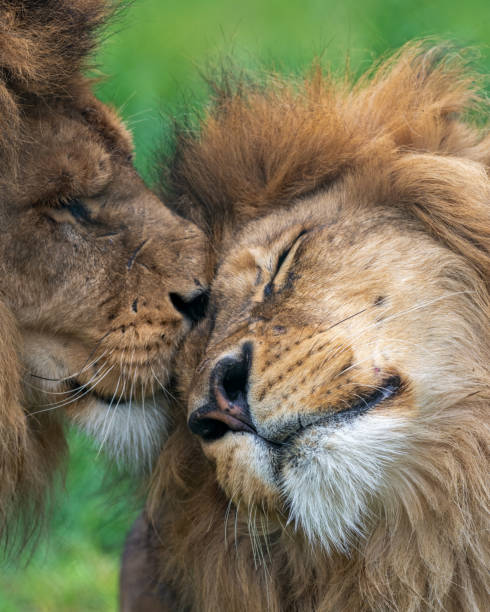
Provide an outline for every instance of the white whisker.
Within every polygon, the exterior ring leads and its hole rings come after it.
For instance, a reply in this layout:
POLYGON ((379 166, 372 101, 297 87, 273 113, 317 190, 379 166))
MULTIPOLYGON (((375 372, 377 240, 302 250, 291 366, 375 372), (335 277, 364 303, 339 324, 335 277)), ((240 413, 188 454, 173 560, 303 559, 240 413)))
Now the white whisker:
POLYGON ((118 391, 121 380, 121 373, 118 378, 117 384, 114 392, 105 414, 103 422, 104 424, 102 433, 103 437, 100 443, 98 451, 96 456, 98 457, 100 454, 107 439, 109 432, 108 420, 110 411, 118 391))
POLYGON ((28 413, 28 416, 32 416, 41 413, 57 409, 65 406, 75 402, 79 400, 86 395, 92 391, 109 373, 116 365, 112 365, 109 369, 107 369, 93 385, 89 388, 85 390, 82 394, 65 401, 59 403, 55 405, 51 405, 50 407, 28 413))

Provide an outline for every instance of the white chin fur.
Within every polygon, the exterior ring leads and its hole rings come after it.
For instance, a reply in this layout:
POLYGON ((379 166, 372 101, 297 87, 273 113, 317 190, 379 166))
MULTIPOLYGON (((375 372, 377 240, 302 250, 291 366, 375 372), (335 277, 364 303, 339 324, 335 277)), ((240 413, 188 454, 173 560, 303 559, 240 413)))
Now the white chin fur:
POLYGON ((150 471, 167 435, 168 423, 166 415, 168 411, 164 399, 156 403, 129 402, 110 407, 100 400, 96 400, 76 416, 75 421, 95 442, 99 444, 101 449, 115 459, 118 464, 137 472, 150 471))
POLYGON ((356 538, 364 536, 374 499, 379 499, 380 495, 388 495, 392 469, 397 461, 407 450, 407 421, 402 418, 373 414, 366 414, 342 425, 315 427, 304 433, 296 442, 293 457, 284 463, 282 489, 290 508, 290 521, 303 530, 311 544, 319 543, 328 553, 333 549, 346 553, 356 538))

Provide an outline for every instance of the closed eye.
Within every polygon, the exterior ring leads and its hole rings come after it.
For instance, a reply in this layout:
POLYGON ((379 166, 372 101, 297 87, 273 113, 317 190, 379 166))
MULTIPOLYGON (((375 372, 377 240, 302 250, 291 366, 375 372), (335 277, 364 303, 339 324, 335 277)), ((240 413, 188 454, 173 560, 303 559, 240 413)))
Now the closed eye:
POLYGON ((68 200, 60 200, 57 206, 58 210, 66 211, 80 224, 86 226, 90 225, 91 226, 106 227, 104 223, 93 217, 90 208, 81 200, 77 198, 72 198, 68 200))
POLYGON ((60 208, 68 211, 73 217, 73 218, 82 223, 94 223, 89 210, 80 199, 75 198, 69 200, 65 203, 61 203, 60 208))
POLYGON ((308 233, 308 230, 305 229, 300 232, 288 246, 281 252, 277 260, 274 272, 270 281, 264 288, 264 297, 271 295, 273 290, 273 284, 275 280, 282 270, 286 261, 291 253, 299 243, 301 239, 304 235, 308 233))
POLYGON ((297 245, 300 240, 307 232, 307 230, 302 230, 296 237, 290 245, 283 250, 278 258, 274 274, 272 280, 279 274, 284 263, 291 252, 297 245))

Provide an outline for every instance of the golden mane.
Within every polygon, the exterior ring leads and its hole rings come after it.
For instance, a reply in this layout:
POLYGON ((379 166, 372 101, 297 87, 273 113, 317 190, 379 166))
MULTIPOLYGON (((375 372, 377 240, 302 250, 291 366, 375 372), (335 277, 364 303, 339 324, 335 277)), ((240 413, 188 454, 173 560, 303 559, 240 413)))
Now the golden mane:
POLYGON ((261 84, 248 84, 245 80, 234 82, 231 76, 214 86, 215 96, 195 130, 187 125, 176 129, 171 156, 161 160, 162 197, 181 214, 194 219, 212 235, 214 243, 225 232, 315 192, 332 186, 346 174, 360 171, 376 172, 377 185, 383 182, 402 196, 395 204, 403 207, 426 224, 431 231, 450 246, 470 257, 485 277, 490 271, 490 228, 488 224, 488 195, 482 175, 490 164, 490 136, 487 128, 471 122, 471 117, 486 118, 487 102, 480 89, 482 78, 469 70, 465 56, 443 46, 429 48, 426 42, 410 42, 390 58, 375 66, 355 82, 349 75, 338 78, 315 65, 306 80, 298 81, 272 75, 261 84), (446 202, 442 210, 426 197, 427 190, 446 202), (473 208, 471 216, 465 214, 469 203, 480 202, 480 208, 473 208), (467 181, 468 173, 475 178, 467 181), (462 182, 466 193, 461 193, 462 182))

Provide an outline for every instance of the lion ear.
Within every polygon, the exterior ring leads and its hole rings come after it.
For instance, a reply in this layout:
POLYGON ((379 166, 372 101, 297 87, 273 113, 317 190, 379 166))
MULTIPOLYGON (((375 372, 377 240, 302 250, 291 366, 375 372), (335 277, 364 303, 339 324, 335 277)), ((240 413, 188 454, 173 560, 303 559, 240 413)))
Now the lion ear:
POLYGON ((70 95, 69 87, 78 76, 88 55, 93 51, 96 45, 96 34, 107 18, 113 11, 113 4, 107 0, 45 0, 41 3, 37 0, 0 0, 0 67, 2 86, 19 94, 50 95, 70 95))
POLYGON ((392 168, 392 182, 399 202, 410 209, 413 215, 422 220, 430 232, 456 252, 465 257, 480 274, 490 290, 490 188, 488 178, 488 166, 482 156, 482 161, 478 162, 462 158, 421 153, 404 155, 392 168))

